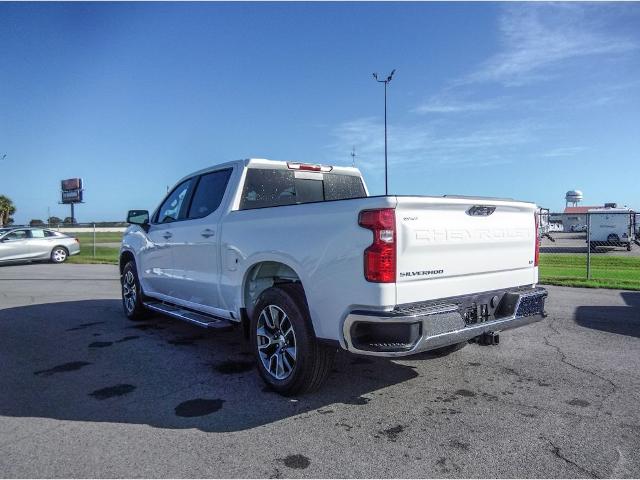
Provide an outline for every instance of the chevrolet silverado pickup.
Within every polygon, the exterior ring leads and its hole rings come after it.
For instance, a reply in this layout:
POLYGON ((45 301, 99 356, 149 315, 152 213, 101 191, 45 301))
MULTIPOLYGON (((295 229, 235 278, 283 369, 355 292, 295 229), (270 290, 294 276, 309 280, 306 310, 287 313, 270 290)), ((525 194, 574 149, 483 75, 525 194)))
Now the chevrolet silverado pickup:
POLYGON ((123 312, 134 321, 156 311, 212 330, 239 326, 250 341, 260 375, 273 390, 286 395, 318 389, 330 370, 333 355, 338 347, 359 354, 392 357, 406 356, 434 350, 444 354, 473 341, 483 344, 496 344, 499 332, 543 319, 546 291, 537 285, 539 246, 536 204, 503 199, 453 196, 369 196, 360 172, 354 168, 254 159, 248 159, 219 165, 193 173, 180 180, 151 215, 145 210, 130 210, 120 253, 123 312))

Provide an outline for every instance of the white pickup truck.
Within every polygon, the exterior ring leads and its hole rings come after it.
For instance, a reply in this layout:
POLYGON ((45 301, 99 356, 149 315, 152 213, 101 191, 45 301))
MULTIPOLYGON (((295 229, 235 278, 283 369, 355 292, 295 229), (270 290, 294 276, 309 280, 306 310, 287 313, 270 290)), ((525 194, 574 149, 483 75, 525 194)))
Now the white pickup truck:
POLYGON ((120 255, 123 306, 126 315, 136 321, 153 310, 212 329, 240 325, 252 345, 260 375, 272 388, 285 395, 317 389, 330 371, 332 357, 338 347, 359 354, 395 357, 433 350, 446 353, 474 340, 484 344, 497 344, 499 332, 543 319, 546 291, 538 286, 538 240, 535 204, 494 198, 403 196, 369 196, 358 169, 256 159, 229 162, 193 173, 179 181, 152 215, 143 210, 130 210, 120 255))

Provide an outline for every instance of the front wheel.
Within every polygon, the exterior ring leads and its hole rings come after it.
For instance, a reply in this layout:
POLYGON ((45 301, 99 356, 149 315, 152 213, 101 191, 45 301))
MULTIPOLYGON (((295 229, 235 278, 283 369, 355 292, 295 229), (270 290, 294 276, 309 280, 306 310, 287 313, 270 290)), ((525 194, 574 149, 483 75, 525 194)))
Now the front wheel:
POLYGON ((142 293, 139 282, 135 262, 129 261, 125 266, 121 277, 122 295, 122 302, 125 315, 132 320, 140 320, 145 319, 148 315, 148 311, 144 306, 142 300, 142 293))
POLYGON ((283 395, 292 395, 312 391, 320 387, 330 371, 334 353, 332 349, 318 343, 313 331, 303 289, 299 284, 287 284, 265 290, 260 296, 252 314, 251 323, 251 340, 256 357, 258 370, 261 376, 271 389, 283 395))
POLYGON ((68 257, 68 252, 66 248, 59 246, 53 249, 51 253, 50 258, 51 262, 54 263, 60 264, 65 262, 68 257))

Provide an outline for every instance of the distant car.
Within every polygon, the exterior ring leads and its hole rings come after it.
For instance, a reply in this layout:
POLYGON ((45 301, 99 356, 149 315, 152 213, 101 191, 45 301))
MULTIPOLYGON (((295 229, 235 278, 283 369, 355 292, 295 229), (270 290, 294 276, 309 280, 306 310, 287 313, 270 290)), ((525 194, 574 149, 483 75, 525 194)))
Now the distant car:
POLYGON ((573 232, 586 232, 587 230, 587 225, 573 225, 570 227, 570 231, 573 232))
POLYGON ((77 239, 52 230, 40 228, 29 228, 20 227, 16 228, 0 228, 0 263, 24 261, 49 260, 54 263, 64 263, 69 256, 78 254, 80 250, 80 245, 77 239))

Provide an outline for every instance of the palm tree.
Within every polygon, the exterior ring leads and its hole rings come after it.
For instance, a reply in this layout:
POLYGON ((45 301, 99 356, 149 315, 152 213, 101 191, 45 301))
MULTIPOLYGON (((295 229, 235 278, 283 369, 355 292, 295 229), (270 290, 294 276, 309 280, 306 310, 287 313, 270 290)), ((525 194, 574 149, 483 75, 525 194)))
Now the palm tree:
POLYGON ((0 195, 0 227, 1 227, 8 223, 11 216, 16 212, 16 208, 11 199, 3 195, 0 195))

